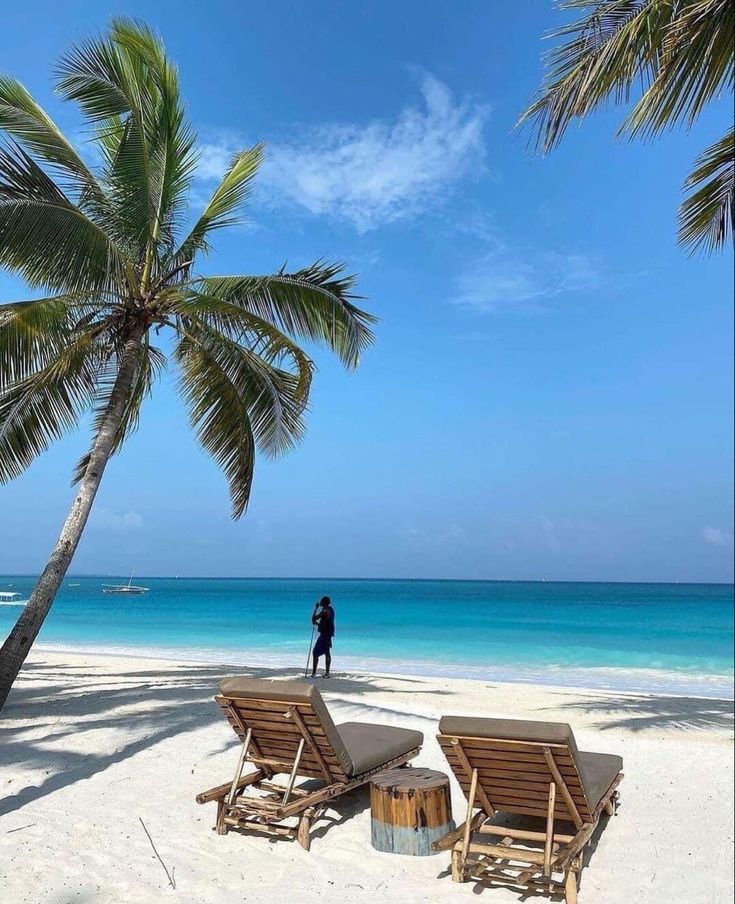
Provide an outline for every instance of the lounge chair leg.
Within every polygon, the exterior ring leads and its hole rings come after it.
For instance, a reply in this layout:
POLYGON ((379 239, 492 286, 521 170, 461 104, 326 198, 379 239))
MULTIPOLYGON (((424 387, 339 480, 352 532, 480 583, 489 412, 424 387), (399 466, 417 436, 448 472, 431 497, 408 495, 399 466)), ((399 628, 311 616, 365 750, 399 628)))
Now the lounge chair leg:
POLYGON ((462 883, 466 881, 466 874, 465 872, 462 851, 455 848, 452 850, 451 859, 451 863, 452 881, 462 883))
POLYGON ((229 829, 224 820, 226 809, 224 798, 217 801, 217 813, 216 824, 215 828, 218 835, 226 835, 229 829))
POLYGON ((574 870, 571 869, 567 872, 565 884, 565 898, 566 904, 578 904, 577 883, 577 876, 574 870))
POLYGON ((305 814, 300 817, 297 832, 297 840, 304 850, 309 851, 310 849, 310 837, 311 817, 305 814))

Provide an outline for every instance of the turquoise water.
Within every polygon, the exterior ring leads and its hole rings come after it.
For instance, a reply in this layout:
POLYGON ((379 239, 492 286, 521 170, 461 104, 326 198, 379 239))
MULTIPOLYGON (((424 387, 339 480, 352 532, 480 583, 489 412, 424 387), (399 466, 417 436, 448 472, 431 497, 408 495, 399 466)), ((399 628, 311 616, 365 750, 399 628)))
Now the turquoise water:
MULTIPOLYGON (((125 597, 102 594, 100 586, 112 578, 68 577, 38 640, 44 644, 72 648, 92 646, 102 650, 265 665, 293 665, 305 662, 310 634, 309 618, 314 601, 325 592, 332 596, 337 614, 334 668, 460 676, 648 690, 691 691, 732 695, 733 647, 733 588, 729 585, 554 583, 448 581, 221 579, 136 578, 151 590, 143 596, 125 597)), ((12 589, 28 596, 34 583, 32 578, 0 577, 0 590, 12 589)), ((7 633, 20 609, 0 606, 0 633, 7 633)))

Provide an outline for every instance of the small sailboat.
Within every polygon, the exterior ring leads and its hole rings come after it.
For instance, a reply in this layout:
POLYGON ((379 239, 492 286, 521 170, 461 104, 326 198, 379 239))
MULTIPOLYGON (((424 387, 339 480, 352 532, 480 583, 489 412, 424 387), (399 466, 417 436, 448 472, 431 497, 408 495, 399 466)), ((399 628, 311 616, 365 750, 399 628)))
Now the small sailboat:
POLYGON ((134 571, 132 571, 128 584, 112 585, 102 585, 102 592, 108 594, 121 594, 138 595, 147 592, 149 588, 133 584, 134 571))
POLYGON ((25 606, 29 601, 29 599, 23 599, 20 593, 8 591, 0 591, 0 606, 25 606))

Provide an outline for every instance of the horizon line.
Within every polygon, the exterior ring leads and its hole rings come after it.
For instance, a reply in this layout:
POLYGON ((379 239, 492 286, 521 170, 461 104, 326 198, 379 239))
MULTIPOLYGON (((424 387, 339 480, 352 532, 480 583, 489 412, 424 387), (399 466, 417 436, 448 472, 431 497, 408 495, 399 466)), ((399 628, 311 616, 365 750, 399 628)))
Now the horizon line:
MULTIPOLYGON (((493 583, 564 584, 600 584, 605 585, 622 584, 627 585, 644 584, 657 585, 724 586, 728 587, 735 586, 735 581, 677 580, 619 580, 519 578, 436 578, 414 577, 381 577, 289 576, 237 575, 233 576, 152 574, 136 573, 136 579, 246 581, 251 580, 284 581, 310 581, 379 582, 493 583)), ((118 574, 110 572, 105 573, 93 572, 91 573, 67 573, 66 578, 106 578, 131 577, 128 572, 118 574)), ((8 573, 0 575, 3 578, 38 578, 41 574, 29 573, 8 573)))

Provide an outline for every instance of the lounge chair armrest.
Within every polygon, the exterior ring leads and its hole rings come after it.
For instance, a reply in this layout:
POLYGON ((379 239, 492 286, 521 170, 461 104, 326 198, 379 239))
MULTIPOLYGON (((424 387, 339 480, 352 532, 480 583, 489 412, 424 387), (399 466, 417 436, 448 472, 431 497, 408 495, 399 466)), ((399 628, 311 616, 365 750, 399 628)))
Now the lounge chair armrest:
MULTIPOLYGON (((232 781, 226 783, 197 794, 195 799, 197 803, 202 804, 217 800, 223 799, 230 791, 232 787, 232 781)), ((264 777, 264 773, 260 770, 241 777, 237 784, 237 790, 250 785, 258 781, 264 777)))

